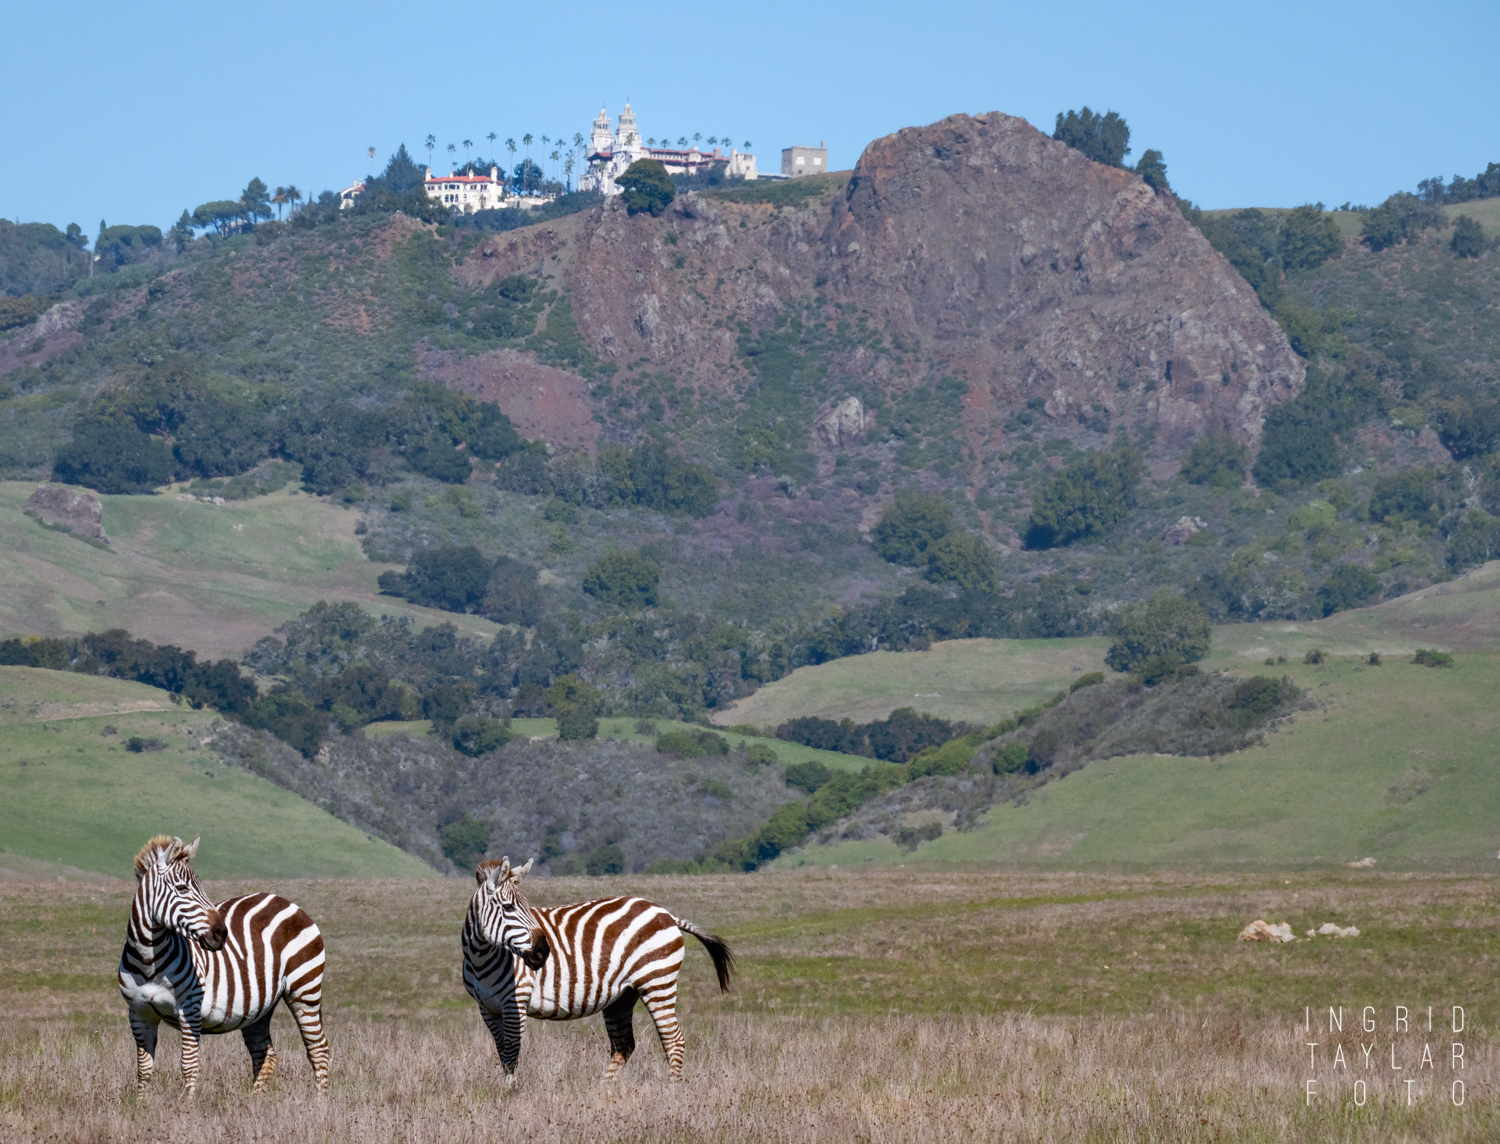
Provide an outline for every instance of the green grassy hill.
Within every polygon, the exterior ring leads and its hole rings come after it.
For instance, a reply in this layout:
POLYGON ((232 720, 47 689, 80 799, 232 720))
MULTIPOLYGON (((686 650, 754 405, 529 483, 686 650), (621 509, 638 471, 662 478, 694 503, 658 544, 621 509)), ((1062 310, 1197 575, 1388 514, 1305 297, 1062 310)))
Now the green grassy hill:
MULTIPOLYGON (((1108 637, 1046 640, 958 640, 936 643, 929 652, 878 652, 799 669, 713 716, 722 727, 744 722, 771 728, 786 720, 806 716, 863 721, 885 718, 896 707, 909 706, 946 718, 988 724, 1054 694, 1083 672, 1102 670, 1108 637)), ((1216 625, 1207 664, 1217 669, 1256 664, 1271 656, 1297 660, 1314 647, 1335 655, 1410 654, 1418 647, 1500 650, 1500 561, 1493 561, 1467 574, 1369 608, 1344 611, 1320 620, 1216 625)))
POLYGON ((206 656, 238 655, 272 629, 322 599, 355 600, 376 614, 411 615, 419 628, 434 622, 453 622, 474 633, 492 634, 497 627, 483 619, 424 609, 378 594, 376 579, 392 566, 366 560, 354 532, 357 516, 327 500, 286 491, 220 506, 177 500, 175 496, 100 496, 108 550, 46 527, 24 514, 23 505, 36 486, 30 482, 0 482, 0 635, 29 634, 55 635, 124 627, 135 636, 192 649, 206 656))
POLYGON ((1000 804, 970 833, 949 832, 909 854, 888 843, 864 842, 817 846, 779 860, 782 866, 924 861, 1217 866, 1232 863, 1337 864, 1373 856, 1382 867, 1492 867, 1500 842, 1500 717, 1493 700, 1500 683, 1500 654, 1460 653, 1453 669, 1418 667, 1406 657, 1389 657, 1378 667, 1354 657, 1312 666, 1296 663, 1283 667, 1318 703, 1284 730, 1249 750, 1215 759, 1139 756, 1098 761, 1033 793, 1020 804, 1000 804))
POLYGON ((15 865, 22 874, 37 869, 30 862, 10 863, 12 856, 129 878, 134 854, 153 833, 204 836, 196 867, 208 878, 333 876, 346 877, 434 876, 427 865, 339 821, 308 802, 257 777, 224 766, 205 748, 217 716, 173 705, 164 691, 137 684, 68 673, 0 666, 0 866, 15 865), (131 736, 164 740, 166 749, 131 753, 124 745, 131 736))

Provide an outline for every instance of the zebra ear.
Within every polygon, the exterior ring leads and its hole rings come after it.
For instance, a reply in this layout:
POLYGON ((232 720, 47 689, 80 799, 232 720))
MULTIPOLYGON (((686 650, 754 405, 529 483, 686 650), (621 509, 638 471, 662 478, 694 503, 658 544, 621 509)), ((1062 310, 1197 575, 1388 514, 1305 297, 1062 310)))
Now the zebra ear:
POLYGON ((518 884, 528 874, 534 865, 535 859, 533 858, 526 862, 523 866, 516 868, 513 874, 514 879, 518 884))
POLYGON ((510 861, 508 856, 503 858, 499 866, 495 868, 493 875, 493 880, 497 885, 504 882, 509 878, 511 871, 510 861))
POLYGON ((193 841, 185 846, 181 846, 179 841, 180 856, 190 861, 195 857, 201 840, 201 835, 195 837, 193 841))

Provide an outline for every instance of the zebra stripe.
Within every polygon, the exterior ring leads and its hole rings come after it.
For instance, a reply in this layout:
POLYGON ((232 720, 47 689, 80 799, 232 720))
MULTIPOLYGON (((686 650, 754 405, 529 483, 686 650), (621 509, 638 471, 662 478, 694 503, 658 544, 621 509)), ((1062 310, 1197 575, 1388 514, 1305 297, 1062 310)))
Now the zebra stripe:
POLYGON ((684 1040, 676 1015, 677 982, 685 951, 684 932, 699 939, 712 957, 721 990, 727 992, 734 965, 732 952, 722 940, 652 902, 634 896, 599 899, 553 908, 530 907, 518 887, 530 865, 512 872, 507 861, 481 863, 463 932, 464 981, 494 1039, 509 1084, 513 1082, 527 1015, 546 1020, 573 1020, 602 1011, 612 1050, 605 1077, 612 1080, 634 1051, 633 1014, 637 1000, 646 1005, 668 1058, 670 1078, 681 1080, 684 1040))
POLYGON ((240 1031, 250 1055, 255 1092, 263 1089, 275 1070, 277 1058, 269 1031, 273 1009, 284 997, 298 1025, 320 1092, 327 1092, 329 1050, 321 1019, 322 975, 325 959, 323 938, 313 920, 292 901, 265 892, 213 904, 189 864, 199 845, 159 835, 148 842, 136 859, 137 887, 119 968, 119 986, 130 1010, 129 1019, 137 1047, 137 1090, 143 1091, 152 1077, 159 1024, 163 1021, 181 1031, 182 1068, 185 1090, 191 1095, 197 1087, 200 1035, 240 1031))

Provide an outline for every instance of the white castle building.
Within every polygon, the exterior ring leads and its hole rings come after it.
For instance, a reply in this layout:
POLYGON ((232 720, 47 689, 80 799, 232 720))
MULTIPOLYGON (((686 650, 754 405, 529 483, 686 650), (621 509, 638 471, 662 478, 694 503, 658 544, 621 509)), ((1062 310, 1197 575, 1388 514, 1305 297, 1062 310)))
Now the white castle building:
POLYGON ((732 148, 724 155, 716 146, 711 154, 694 147, 685 150, 645 145, 642 141, 631 105, 627 102, 613 131, 606 109, 602 108, 594 121, 586 159, 588 166, 578 182, 580 191, 599 191, 606 195, 620 194, 623 189, 614 181, 639 159, 651 159, 662 163, 670 174, 690 175, 708 171, 714 164, 724 164, 727 177, 755 180, 757 176, 755 156, 732 148))
MULTIPOLYGON (((554 201, 555 195, 517 195, 510 193, 497 166, 492 166, 488 175, 436 175, 431 167, 426 169, 423 187, 428 198, 439 201, 450 208, 467 214, 482 210, 510 208, 534 209, 554 201)), ((340 192, 340 209, 349 209, 365 188, 365 182, 359 182, 340 192)))

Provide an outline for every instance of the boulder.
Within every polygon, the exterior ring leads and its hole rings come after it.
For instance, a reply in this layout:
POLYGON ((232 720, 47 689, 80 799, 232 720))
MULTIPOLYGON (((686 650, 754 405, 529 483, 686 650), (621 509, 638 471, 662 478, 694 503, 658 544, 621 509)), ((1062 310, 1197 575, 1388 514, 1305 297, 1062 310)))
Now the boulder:
POLYGON ((1179 546, 1184 543, 1195 534, 1208 528, 1207 523, 1196 517, 1182 516, 1167 530, 1163 537, 1163 543, 1167 546, 1179 546))
POLYGON ((102 505, 96 497, 84 491, 56 485, 41 485, 33 492, 25 504, 25 511, 42 523, 68 531, 75 535, 108 542, 102 525, 102 505))
POLYGON ((1289 943, 1295 940, 1288 922, 1272 925, 1261 919, 1257 919, 1244 928, 1238 936, 1238 940, 1249 942, 1289 943))

